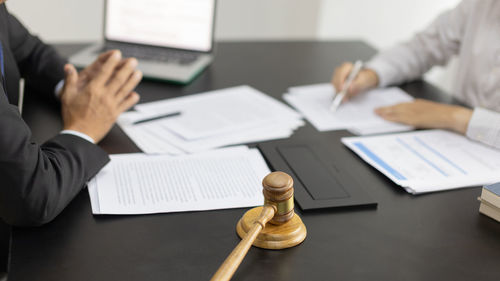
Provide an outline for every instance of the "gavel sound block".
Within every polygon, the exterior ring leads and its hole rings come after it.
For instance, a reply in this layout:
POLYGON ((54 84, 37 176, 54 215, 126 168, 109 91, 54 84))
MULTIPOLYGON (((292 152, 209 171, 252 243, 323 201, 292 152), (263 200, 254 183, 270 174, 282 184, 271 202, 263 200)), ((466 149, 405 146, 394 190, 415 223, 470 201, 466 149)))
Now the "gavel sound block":
POLYGON ((213 281, 229 280, 237 269, 252 244, 257 247, 268 249, 282 249, 292 247, 301 243, 306 237, 307 232, 305 226, 299 216, 294 213, 293 194, 293 180, 288 174, 281 172, 273 172, 266 176, 263 181, 264 206, 254 208, 246 212, 239 221, 236 228, 238 234, 242 239, 238 246, 234 249, 211 279, 213 281))
POLYGON ((252 228, 265 208, 275 208, 274 216, 271 219, 260 232, 253 243, 253 246, 268 249, 282 249, 292 247, 301 243, 306 238, 306 228, 299 216, 294 213, 293 180, 289 175, 282 172, 274 172, 265 177, 263 181, 263 191, 265 200, 263 207, 257 207, 247 211, 239 221, 236 228, 238 235, 243 239, 252 228))

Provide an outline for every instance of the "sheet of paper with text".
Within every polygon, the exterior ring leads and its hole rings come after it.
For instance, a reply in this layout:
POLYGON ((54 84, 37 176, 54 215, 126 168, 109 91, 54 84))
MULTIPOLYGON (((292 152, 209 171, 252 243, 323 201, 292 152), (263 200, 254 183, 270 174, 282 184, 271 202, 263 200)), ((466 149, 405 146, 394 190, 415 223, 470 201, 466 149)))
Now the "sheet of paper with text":
POLYGON ((378 136, 354 137, 343 138, 342 142, 368 163, 388 177, 397 184, 403 187, 409 192, 415 194, 463 187, 478 186, 500 181, 500 151, 477 142, 472 141, 461 135, 442 130, 426 130, 420 131, 378 136))
POLYGON ((136 154, 112 155, 110 163, 101 170, 89 184, 89 190, 94 214, 140 214, 206 210, 249 207, 263 204, 262 186, 261 181, 270 171, 260 153, 257 149, 248 149, 245 145, 202 153, 182 156, 164 156, 136 154))

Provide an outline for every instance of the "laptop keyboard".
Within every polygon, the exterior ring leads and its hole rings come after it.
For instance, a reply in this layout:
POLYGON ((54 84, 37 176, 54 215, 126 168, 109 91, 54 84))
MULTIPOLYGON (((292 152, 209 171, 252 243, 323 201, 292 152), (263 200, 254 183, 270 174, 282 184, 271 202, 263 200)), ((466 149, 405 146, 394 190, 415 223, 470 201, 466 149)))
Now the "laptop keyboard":
POLYGON ((140 60, 147 60, 156 61, 177 63, 182 64, 190 64, 194 62, 198 58, 198 54, 190 52, 181 51, 177 50, 167 49, 151 46, 143 46, 127 44, 113 43, 106 43, 102 49, 98 52, 104 52, 109 50, 118 49, 122 52, 123 57, 134 57, 140 60))

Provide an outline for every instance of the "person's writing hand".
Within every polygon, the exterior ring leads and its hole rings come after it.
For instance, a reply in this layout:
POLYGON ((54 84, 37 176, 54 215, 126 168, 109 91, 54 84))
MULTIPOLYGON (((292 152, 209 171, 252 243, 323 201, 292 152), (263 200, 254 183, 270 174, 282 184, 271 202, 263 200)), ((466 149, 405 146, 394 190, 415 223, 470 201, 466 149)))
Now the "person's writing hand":
POLYGON ((397 122, 413 126, 417 128, 423 128, 446 129, 465 134, 470 119, 472 115, 472 110, 464 107, 452 105, 442 104, 426 100, 419 99, 408 103, 403 103, 392 106, 379 108, 374 111, 383 118, 389 121, 397 122))
POLYGON ((65 130, 74 130, 86 134, 92 138, 97 142, 101 140, 111 128, 120 114, 128 109, 138 102, 139 96, 134 90, 142 78, 142 73, 136 69, 138 62, 133 58, 122 60, 120 51, 112 51, 102 55, 91 65, 84 70, 79 74, 73 66, 69 64, 65 66, 65 70, 66 76, 63 89, 61 92, 62 112, 62 116, 65 130))
MULTIPOLYGON (((374 88, 378 85, 378 76, 375 71, 366 68, 361 70, 347 90, 344 99, 344 101, 348 100, 349 98, 369 89, 374 88)), ((335 69, 331 82, 335 88, 337 92, 342 91, 345 82, 350 73, 353 68, 353 64, 349 62, 345 62, 340 66, 335 69)))

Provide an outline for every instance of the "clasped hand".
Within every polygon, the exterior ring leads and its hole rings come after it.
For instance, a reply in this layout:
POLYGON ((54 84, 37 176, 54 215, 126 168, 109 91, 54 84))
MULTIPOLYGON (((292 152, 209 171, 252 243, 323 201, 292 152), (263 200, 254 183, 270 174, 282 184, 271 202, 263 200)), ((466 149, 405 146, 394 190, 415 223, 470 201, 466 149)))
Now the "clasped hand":
POLYGON ((121 53, 116 50, 101 54, 97 60, 79 73, 76 70, 73 65, 67 64, 64 69, 66 75, 63 88, 61 92, 62 116, 65 130, 74 130, 85 134, 94 139, 95 142, 99 142, 109 131, 120 114, 136 104, 139 100, 139 95, 134 90, 142 78, 142 73, 136 69, 138 63, 135 58, 122 59, 121 53))

